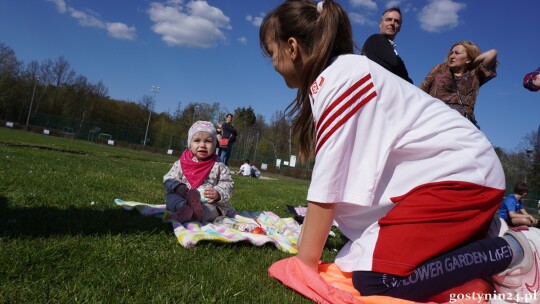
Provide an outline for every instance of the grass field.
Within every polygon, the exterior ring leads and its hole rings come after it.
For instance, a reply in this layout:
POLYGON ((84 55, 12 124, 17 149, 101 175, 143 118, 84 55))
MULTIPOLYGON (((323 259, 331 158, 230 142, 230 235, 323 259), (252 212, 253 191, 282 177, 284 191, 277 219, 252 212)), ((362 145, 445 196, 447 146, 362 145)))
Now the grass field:
MULTIPOLYGON (((280 251, 273 245, 258 247, 246 243, 226 244, 207 242, 200 243, 194 248, 186 249, 177 242, 170 225, 157 218, 145 218, 117 207, 114 203, 115 198, 156 204, 163 203, 162 178, 176 159, 171 156, 159 155, 84 142, 52 137, 4 128, 0 128, 0 303, 312 303, 267 275, 267 269, 273 262, 291 255, 280 251)), ((272 211, 282 217, 291 216, 286 211, 286 204, 297 205, 304 204, 309 181, 273 176, 277 179, 267 180, 235 177, 234 207, 238 210, 259 210, 272 211)), ((324 260, 332 260, 338 247, 345 242, 339 237, 329 239, 323 255, 324 260)))

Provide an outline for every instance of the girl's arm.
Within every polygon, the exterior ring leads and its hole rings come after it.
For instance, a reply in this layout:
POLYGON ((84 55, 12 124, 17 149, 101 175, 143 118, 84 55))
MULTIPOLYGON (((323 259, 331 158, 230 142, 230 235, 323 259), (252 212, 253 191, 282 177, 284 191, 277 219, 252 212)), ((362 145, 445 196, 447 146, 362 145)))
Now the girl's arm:
POLYGON ((333 222, 335 211, 335 204, 329 203, 320 203, 308 202, 308 206, 305 218, 303 224, 299 241, 297 258, 298 258, 308 266, 315 271, 317 271, 321 255, 329 233, 333 222))
POLYGON ((473 67, 474 67, 478 66, 482 62, 487 69, 491 69, 496 65, 497 61, 497 52, 494 48, 481 54, 477 57, 476 58, 473 63, 473 67))

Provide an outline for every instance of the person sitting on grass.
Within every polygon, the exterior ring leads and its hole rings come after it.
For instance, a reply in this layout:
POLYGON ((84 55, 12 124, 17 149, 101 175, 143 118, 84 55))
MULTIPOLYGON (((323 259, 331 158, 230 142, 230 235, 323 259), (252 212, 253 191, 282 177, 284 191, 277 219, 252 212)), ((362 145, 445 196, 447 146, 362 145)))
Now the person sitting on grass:
POLYGON ((239 170, 239 171, 236 172, 236 174, 244 176, 250 176, 251 174, 251 166, 249 158, 248 160, 247 158, 241 166, 239 170))
POLYGON ((255 165, 252 165, 250 170, 251 174, 250 176, 254 178, 259 178, 261 177, 261 173, 255 165))
POLYGON ((166 194, 166 207, 170 213, 170 218, 182 223, 190 221, 209 222, 221 215, 227 215, 231 209, 230 202, 233 193, 234 183, 227 166, 219 161, 219 157, 214 153, 216 148, 216 130, 210 121, 196 121, 188 131, 188 147, 174 164, 168 173, 164 175, 163 181, 166 194))
POLYGON ((536 227, 538 223, 538 219, 535 218, 527 212, 523 206, 523 199, 526 195, 528 191, 528 185, 524 182, 518 182, 514 188, 514 194, 508 195, 501 205, 499 209, 499 214, 501 218, 505 220, 508 225, 513 227, 526 225, 524 226, 536 227))

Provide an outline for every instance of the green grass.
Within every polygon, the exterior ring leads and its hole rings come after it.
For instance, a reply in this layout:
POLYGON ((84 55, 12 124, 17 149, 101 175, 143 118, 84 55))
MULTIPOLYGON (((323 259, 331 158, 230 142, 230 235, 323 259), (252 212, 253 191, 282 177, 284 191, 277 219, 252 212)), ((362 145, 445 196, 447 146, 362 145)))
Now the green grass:
MULTIPOLYGON (((174 161, 175 157, 113 147, 0 128, 0 303, 304 303, 312 303, 267 275, 267 269, 273 262, 291 256, 272 245, 258 247, 245 243, 226 244, 203 242, 187 250, 177 242, 170 225, 156 218, 145 218, 136 213, 123 210, 114 204, 114 198, 150 203, 163 203, 162 178, 174 161)), ((271 175, 276 180, 262 180, 235 176, 233 204, 238 211, 272 211, 283 217, 291 216, 286 210, 286 204, 298 205, 304 204, 309 182, 271 175)), ((340 236, 329 240, 323 255, 323 260, 332 260, 338 247, 345 242, 340 236)))

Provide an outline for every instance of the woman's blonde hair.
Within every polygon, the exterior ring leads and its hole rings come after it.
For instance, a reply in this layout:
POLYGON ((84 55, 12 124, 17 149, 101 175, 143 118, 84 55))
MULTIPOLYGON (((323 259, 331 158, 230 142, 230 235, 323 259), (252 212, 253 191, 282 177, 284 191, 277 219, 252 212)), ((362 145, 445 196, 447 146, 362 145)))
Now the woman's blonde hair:
POLYGON ((447 62, 452 52, 452 49, 456 46, 460 45, 464 47, 466 51, 467 55, 470 60, 470 64, 469 62, 468 67, 469 70, 472 66, 472 65, 475 60, 481 53, 480 49, 474 42, 470 41, 460 41, 451 46, 450 50, 448 52, 446 58, 447 62))

